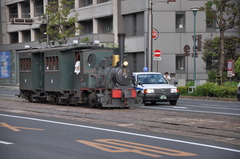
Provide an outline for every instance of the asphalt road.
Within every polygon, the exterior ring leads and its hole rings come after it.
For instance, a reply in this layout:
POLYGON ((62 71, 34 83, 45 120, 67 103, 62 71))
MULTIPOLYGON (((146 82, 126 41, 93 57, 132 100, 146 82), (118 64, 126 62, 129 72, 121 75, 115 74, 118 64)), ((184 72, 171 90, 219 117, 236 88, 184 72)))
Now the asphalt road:
POLYGON ((185 138, 171 135, 171 136, 121 128, 111 127, 106 127, 66 120, 39 118, 35 116, 28 117, 0 112, 0 158, 7 159, 11 159, 15 158, 22 159, 41 159, 45 158, 58 159, 108 159, 120 159, 124 158, 131 159, 161 158, 170 159, 187 159, 185 158, 194 159, 240 159, 240 147, 198 139, 185 138))
POLYGON ((172 106, 168 104, 170 103, 158 103, 155 105, 150 105, 142 106, 142 108, 153 109, 169 110, 180 111, 192 112, 201 113, 216 114, 225 115, 240 116, 240 102, 236 102, 216 101, 207 100, 185 99, 179 99, 177 104, 176 106, 172 106))

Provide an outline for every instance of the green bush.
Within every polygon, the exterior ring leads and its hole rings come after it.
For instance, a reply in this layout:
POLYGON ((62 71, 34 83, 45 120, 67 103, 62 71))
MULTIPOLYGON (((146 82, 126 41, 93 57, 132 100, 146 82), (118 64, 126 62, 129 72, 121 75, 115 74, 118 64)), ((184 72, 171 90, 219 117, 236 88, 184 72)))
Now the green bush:
POLYGON ((202 85, 198 86, 197 87, 195 93, 196 94, 200 96, 205 96, 214 97, 215 95, 214 91, 217 86, 217 85, 216 83, 208 82, 202 85))
POLYGON ((190 81, 188 82, 187 82, 186 86, 194 86, 194 81, 190 81))
POLYGON ((178 89, 181 95, 182 94, 187 94, 188 92, 188 88, 190 87, 186 86, 179 86, 178 89))
POLYGON ((197 86, 195 94, 197 94, 199 96, 217 97, 228 97, 226 98, 234 97, 236 96, 237 88, 237 87, 232 86, 231 88, 229 85, 225 86, 224 85, 222 86, 218 86, 216 83, 208 82, 202 85, 198 86, 197 86))
POLYGON ((214 92, 216 97, 225 97, 229 98, 234 97, 236 96, 237 88, 223 86, 220 86, 216 87, 214 92))
POLYGON ((217 80, 215 79, 219 76, 217 71, 215 70, 211 70, 213 71, 209 71, 208 74, 208 79, 211 80, 217 80))
POLYGON ((225 81, 222 85, 227 87, 236 88, 238 84, 238 82, 236 82, 232 81, 234 82, 230 81, 232 82, 228 81, 226 83, 225 81))
POLYGON ((189 86, 182 86, 178 87, 178 89, 181 95, 199 96, 216 97, 231 98, 236 97, 237 89, 237 82, 225 82, 222 86, 218 86, 218 83, 208 82, 204 84, 196 87, 196 91, 193 93, 188 93, 188 90, 189 86))

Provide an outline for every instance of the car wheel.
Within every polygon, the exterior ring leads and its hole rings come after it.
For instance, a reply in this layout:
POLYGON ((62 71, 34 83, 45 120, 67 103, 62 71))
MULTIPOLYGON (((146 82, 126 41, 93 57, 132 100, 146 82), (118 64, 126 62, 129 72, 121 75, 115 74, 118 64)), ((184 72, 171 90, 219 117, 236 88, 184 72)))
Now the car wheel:
POLYGON ((176 105, 177 104, 177 100, 172 100, 174 101, 170 101, 170 105, 176 105))
POLYGON ((154 105, 156 104, 156 101, 151 101, 151 104, 154 105))

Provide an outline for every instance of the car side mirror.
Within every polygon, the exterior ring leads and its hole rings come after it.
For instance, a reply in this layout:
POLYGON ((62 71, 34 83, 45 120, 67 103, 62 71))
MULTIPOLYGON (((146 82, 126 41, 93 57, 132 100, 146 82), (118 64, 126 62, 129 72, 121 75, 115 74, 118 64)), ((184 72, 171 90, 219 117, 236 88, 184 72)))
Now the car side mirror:
POLYGON ((174 85, 175 87, 178 83, 176 80, 174 83, 174 85))
POLYGON ((142 82, 137 83, 142 86, 143 87, 144 87, 142 82))

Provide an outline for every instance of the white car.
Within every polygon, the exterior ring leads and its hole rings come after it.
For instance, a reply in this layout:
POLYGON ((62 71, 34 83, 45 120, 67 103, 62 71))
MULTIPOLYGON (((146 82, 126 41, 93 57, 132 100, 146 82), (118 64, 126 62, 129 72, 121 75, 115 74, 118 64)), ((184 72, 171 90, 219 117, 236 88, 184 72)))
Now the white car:
POLYGON ((170 84, 168 82, 161 73, 157 72, 134 72, 133 74, 135 82, 135 87, 138 93, 141 94, 141 95, 143 99, 143 103, 151 102, 151 104, 156 104, 156 102, 170 102, 171 105, 176 105, 180 95, 178 91, 177 87, 170 84))

